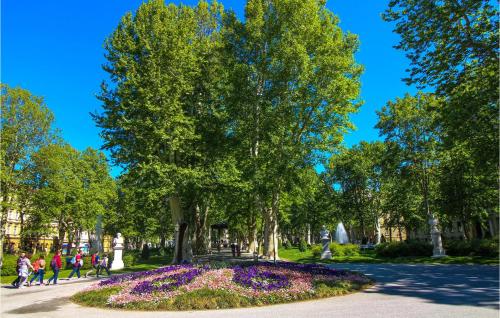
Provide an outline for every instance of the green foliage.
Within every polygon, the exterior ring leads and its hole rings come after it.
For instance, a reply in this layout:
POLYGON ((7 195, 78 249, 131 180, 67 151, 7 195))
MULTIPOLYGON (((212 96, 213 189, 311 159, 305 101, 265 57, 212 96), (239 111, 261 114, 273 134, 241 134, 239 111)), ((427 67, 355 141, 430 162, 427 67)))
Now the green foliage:
POLYGON ((299 244, 299 251, 304 252, 308 249, 307 242, 306 243, 305 239, 300 239, 299 244))
POLYGON ((447 241, 444 245, 445 251, 447 255, 456 256, 473 256, 494 257, 498 257, 499 253, 499 245, 498 238, 494 239, 478 239, 470 241, 454 240, 447 241))
POLYGON ((386 21, 395 22, 393 30, 402 37, 397 47, 406 52, 412 64, 407 82, 435 88, 437 93, 443 98, 436 117, 442 141, 439 148, 439 195, 438 202, 440 210, 450 219, 460 220, 465 228, 464 233, 467 239, 472 239, 471 223, 477 221, 484 222, 489 215, 493 218, 498 217, 498 180, 498 146, 499 142, 498 125, 499 98, 498 81, 498 55, 499 51, 498 34, 498 8, 493 2, 468 0, 460 1, 439 1, 425 0, 416 2, 412 0, 392 0, 383 16, 386 21))
POLYGON ((125 267, 129 267, 137 264, 139 260, 138 254, 131 251, 127 251, 123 256, 123 260, 124 264, 125 267))
POLYGON ((416 256, 432 256, 432 245, 426 242, 418 241, 411 241, 409 242, 394 242, 384 243, 377 245, 375 251, 377 256, 384 257, 388 257, 395 258, 399 257, 416 256))
POLYGON ((283 243, 283 248, 288 249, 290 249, 292 246, 291 242, 287 240, 283 243))
POLYGON ((494 3, 487 1, 466 0, 462 1, 444 1, 438 2, 430 0, 417 1, 411 0, 392 0, 383 17, 386 21, 395 22, 393 30, 401 36, 400 42, 396 47, 406 52, 411 61, 410 78, 405 80, 409 83, 417 83, 423 85, 436 86, 443 91, 458 82, 471 65, 477 63, 497 63, 498 49, 498 14, 497 7, 494 3))
POLYGON ((312 255, 316 258, 320 258, 320 257, 322 253, 322 247, 323 246, 316 244, 311 247, 312 255))
POLYGON ((330 243, 329 247, 331 252, 333 256, 358 256, 360 253, 360 249, 358 245, 354 244, 340 244, 333 242, 335 243, 330 243))
MULTIPOLYGON (((0 223, 5 225, 7 218, 7 211, 12 210, 20 211, 22 217, 32 209, 34 180, 31 175, 31 168, 33 155, 41 147, 53 141, 55 136, 52 126, 54 119, 53 114, 46 105, 42 97, 35 96, 25 89, 19 88, 11 88, 4 84, 0 85, 1 104, 0 133, 2 140, 0 147, 0 195, 3 199, 0 204, 0 223)), ((2 264, 3 252, 4 232, 0 232, 0 267, 2 264)), ((39 224, 44 224, 44 220, 39 224)))

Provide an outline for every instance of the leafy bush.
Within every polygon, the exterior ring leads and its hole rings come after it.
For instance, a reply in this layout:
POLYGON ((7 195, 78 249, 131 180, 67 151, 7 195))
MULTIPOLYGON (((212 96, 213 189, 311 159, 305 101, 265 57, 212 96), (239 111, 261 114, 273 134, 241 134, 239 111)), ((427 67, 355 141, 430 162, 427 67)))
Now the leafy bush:
POLYGON ((321 256, 322 250, 322 249, 321 245, 313 245, 312 248, 312 253, 315 258, 319 258, 321 256))
POLYGON ((357 256, 360 254, 360 250, 358 245, 354 244, 346 244, 342 245, 335 242, 334 242, 329 245, 329 246, 333 256, 357 256))
POLYGON ((355 244, 346 244, 342 246, 344 250, 344 255, 347 256, 359 256, 360 254, 360 249, 359 245, 355 244))
POLYGON ((283 242, 283 248, 288 249, 290 249, 292 246, 290 242, 291 241, 285 240, 287 241, 283 242))
POLYGON ((477 239, 469 241, 452 240, 445 242, 444 247, 447 255, 454 256, 474 256, 493 257, 497 257, 499 254, 499 245, 498 238, 494 239, 482 239, 484 240, 477 239))
POLYGON ((416 256, 431 256, 433 248, 432 245, 426 242, 416 241, 411 241, 407 242, 393 242, 383 243, 376 246, 375 251, 377 256, 384 257, 389 257, 393 258, 397 257, 416 256))
POLYGON ((135 254, 127 253, 123 256, 123 258, 124 266, 127 267, 133 266, 133 265, 137 264, 138 259, 135 254))
POLYGON ((1 275, 4 276, 12 276, 17 275, 16 268, 18 255, 8 254, 4 254, 3 263, 3 265, 1 269, 1 275))
POLYGON ((303 239, 301 239, 299 243, 299 251, 301 252, 305 252, 307 249, 307 242, 303 239))

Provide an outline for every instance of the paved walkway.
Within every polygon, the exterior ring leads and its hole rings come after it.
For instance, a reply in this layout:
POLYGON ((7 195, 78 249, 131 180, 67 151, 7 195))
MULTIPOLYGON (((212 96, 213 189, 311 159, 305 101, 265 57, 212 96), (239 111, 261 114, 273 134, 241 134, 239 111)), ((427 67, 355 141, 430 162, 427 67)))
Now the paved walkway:
POLYGON ((499 274, 497 266, 441 265, 342 264, 333 266, 363 272, 376 279, 377 283, 374 287, 356 294, 313 301, 253 308, 211 311, 179 312, 137 312, 99 309, 82 307, 70 302, 69 297, 89 284, 90 280, 65 282, 59 286, 41 287, 37 286, 21 290, 11 289, 4 285, 1 289, 1 317, 43 317, 58 318, 79 317, 83 318, 94 317, 112 318, 153 317, 180 317, 197 318, 212 317, 237 318, 257 317, 261 318, 294 317, 320 318, 331 317, 366 317, 373 318, 382 317, 386 318, 395 317, 470 317, 474 318, 489 317, 499 317, 499 274))

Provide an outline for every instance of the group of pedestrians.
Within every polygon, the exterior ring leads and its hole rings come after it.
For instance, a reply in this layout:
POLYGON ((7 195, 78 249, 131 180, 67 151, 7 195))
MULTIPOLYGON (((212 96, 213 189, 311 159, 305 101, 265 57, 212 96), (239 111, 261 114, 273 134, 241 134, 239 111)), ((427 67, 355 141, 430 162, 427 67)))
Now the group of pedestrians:
MULTIPOLYGON (((19 288, 24 288, 27 286, 31 286, 35 280, 38 280, 40 286, 44 286, 44 276, 46 273, 46 262, 44 256, 40 255, 32 264, 26 253, 21 253, 21 254, 17 261, 16 270, 19 276, 12 282, 12 286, 19 288), (29 278, 33 272, 33 275, 30 280, 29 278)), ((101 259, 98 251, 92 255, 91 261, 92 269, 85 274, 86 278, 91 272, 95 272, 98 278, 104 269, 109 277, 110 276, 108 256, 106 253, 101 259)), ((61 252, 57 250, 51 260, 50 264, 53 274, 47 281, 47 285, 53 284, 57 285, 59 273, 62 268, 61 252)), ((83 265, 83 253, 80 249, 77 254, 71 259, 72 270, 67 279, 70 280, 75 273, 79 279, 81 276, 80 270, 83 265)))

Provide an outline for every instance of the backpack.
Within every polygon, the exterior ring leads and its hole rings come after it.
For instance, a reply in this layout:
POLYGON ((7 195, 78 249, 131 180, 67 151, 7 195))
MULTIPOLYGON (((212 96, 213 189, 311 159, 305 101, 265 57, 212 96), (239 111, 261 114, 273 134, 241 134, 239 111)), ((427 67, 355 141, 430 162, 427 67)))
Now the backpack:
POLYGON ((56 257, 52 258, 52 259, 50 264, 51 268, 56 268, 57 266, 57 262, 55 258, 56 257))
POLYGON ((77 257, 73 256, 70 262, 71 264, 75 264, 76 262, 76 258, 77 257))
POLYGON ((38 272, 40 266, 39 261, 40 260, 36 260, 33 264, 34 272, 38 272))
POLYGON ((92 265, 96 265, 96 254, 94 254, 96 253, 92 254, 91 263, 92 265))

